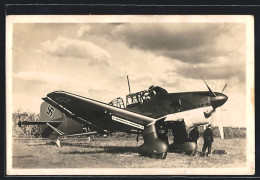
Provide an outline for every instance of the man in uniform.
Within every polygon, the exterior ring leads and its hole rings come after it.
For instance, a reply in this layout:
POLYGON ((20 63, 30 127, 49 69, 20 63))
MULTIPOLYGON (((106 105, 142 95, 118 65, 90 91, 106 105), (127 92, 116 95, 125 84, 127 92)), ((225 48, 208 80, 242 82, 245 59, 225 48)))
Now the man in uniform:
POLYGON ((160 125, 158 131, 157 132, 158 138, 164 141, 169 145, 168 136, 167 137, 168 131, 167 127, 166 127, 162 125, 160 125))
POLYGON ((213 136, 213 132, 211 128, 211 124, 210 126, 209 124, 204 132, 203 136, 204 140, 203 148, 202 150, 203 156, 205 156, 205 152, 208 147, 208 152, 207 156, 211 156, 211 150, 212 144, 214 140, 213 136))
POLYGON ((199 138, 199 134, 198 127, 196 126, 190 131, 189 136, 189 138, 191 142, 195 142, 197 146, 197 141, 199 138))
POLYGON ((196 126, 190 131, 189 135, 189 139, 191 142, 195 142, 196 144, 196 150, 194 150, 194 152, 190 155, 195 155, 197 152, 197 141, 199 138, 199 134, 198 127, 196 126))

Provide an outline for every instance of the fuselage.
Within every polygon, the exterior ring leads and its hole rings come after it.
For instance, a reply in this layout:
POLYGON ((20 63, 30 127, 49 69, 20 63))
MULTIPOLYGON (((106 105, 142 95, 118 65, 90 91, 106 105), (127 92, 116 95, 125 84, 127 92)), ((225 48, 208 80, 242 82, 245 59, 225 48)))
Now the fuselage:
POLYGON ((191 92, 173 93, 169 93, 161 95, 155 95, 148 101, 141 102, 132 104, 126 106, 126 109, 134 112, 138 113, 155 118, 158 118, 166 115, 169 114, 177 113, 185 111, 190 111, 196 109, 200 109, 204 107, 211 107, 215 109, 216 108, 222 105, 226 102, 227 98, 227 96, 221 93, 216 92, 214 93, 218 96, 216 97, 212 97, 209 93, 208 91, 201 91, 197 92, 191 92))
POLYGON ((164 119, 165 122, 184 121, 186 125, 190 127, 195 126, 202 125, 210 123, 209 118, 216 108, 220 107, 226 102, 228 98, 225 94, 217 92, 205 91, 184 92, 176 93, 169 93, 164 89, 160 87, 156 86, 152 86, 147 90, 142 91, 135 93, 131 93, 126 96, 126 108, 124 105, 122 98, 117 98, 110 102, 111 105, 117 106, 133 112, 157 119, 164 119), (162 118, 165 117, 166 119, 162 118))

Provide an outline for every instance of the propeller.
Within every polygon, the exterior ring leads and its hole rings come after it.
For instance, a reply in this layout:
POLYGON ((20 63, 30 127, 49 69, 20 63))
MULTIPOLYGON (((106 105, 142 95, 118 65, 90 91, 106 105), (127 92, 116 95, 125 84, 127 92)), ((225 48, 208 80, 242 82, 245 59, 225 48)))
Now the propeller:
MULTIPOLYGON (((210 102, 213 108, 215 109, 221 106, 227 101, 228 97, 224 94, 217 92, 218 93, 213 92, 204 79, 201 77, 204 82, 206 85, 208 89, 211 96, 210 98, 210 102)), ((226 84, 223 89, 222 91, 224 91, 227 85, 228 84, 226 84)))
POLYGON ((204 82, 206 85, 212 96, 213 95, 215 98, 216 96, 216 95, 210 88, 204 79, 201 77, 204 82))
MULTIPOLYGON (((214 113, 214 114, 215 117, 212 117, 212 118, 211 124, 214 124, 219 127, 220 135, 223 140, 224 138, 224 134, 222 122, 222 118, 218 118, 217 117, 218 121, 214 122, 216 117, 219 114, 217 111, 217 107, 220 107, 227 101, 228 97, 226 95, 219 93, 218 94, 218 95, 212 91, 204 79, 201 77, 204 82, 206 85, 212 97, 211 98, 211 104, 213 108, 213 109, 207 112, 204 112, 205 117, 207 118, 209 117, 214 113)), ((227 84, 226 83, 222 90, 222 93, 223 93, 227 86, 227 84)))
MULTIPOLYGON (((224 139, 224 131, 223 127, 222 118, 217 118, 220 119, 218 126, 219 128, 221 139, 224 139)), ((227 83, 226 83, 221 92, 223 93, 227 86, 227 83)), ((224 111, 222 109, 222 105, 220 108, 221 111, 224 111)))

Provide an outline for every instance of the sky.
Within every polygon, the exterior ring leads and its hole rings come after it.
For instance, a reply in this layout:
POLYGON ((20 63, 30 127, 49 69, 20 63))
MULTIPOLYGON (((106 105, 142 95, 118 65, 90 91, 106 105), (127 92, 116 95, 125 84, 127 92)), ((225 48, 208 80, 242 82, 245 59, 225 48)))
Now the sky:
POLYGON ((12 86, 13 112, 19 110, 39 113, 40 105, 44 100, 40 99, 44 97, 51 91, 62 90, 104 102, 108 102, 117 97, 125 98, 128 93, 127 76, 128 74, 132 92, 148 89, 151 85, 164 87, 168 92, 208 91, 208 89, 200 77, 204 78, 213 91, 220 93, 227 82, 227 87, 224 92, 229 98, 225 105, 219 109, 216 118, 221 118, 224 126, 245 126, 246 122, 245 114, 246 104, 246 27, 245 23, 186 23, 182 22, 176 23, 113 23, 14 23, 13 28, 12 55, 12 86))

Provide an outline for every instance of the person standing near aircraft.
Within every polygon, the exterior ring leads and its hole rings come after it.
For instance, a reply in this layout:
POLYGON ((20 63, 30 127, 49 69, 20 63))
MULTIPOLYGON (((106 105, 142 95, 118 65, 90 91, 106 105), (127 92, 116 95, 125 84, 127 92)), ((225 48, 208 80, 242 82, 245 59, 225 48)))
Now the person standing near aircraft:
POLYGON ((197 146, 197 141, 199 138, 199 134, 198 127, 196 126, 190 131, 189 136, 189 138, 191 142, 195 142, 197 146))
POLYGON ((158 138, 164 141, 169 145, 168 136, 167 137, 168 131, 167 127, 166 127, 162 125, 160 127, 159 125, 159 130, 157 132, 158 138))
POLYGON ((213 136, 213 132, 211 128, 211 124, 210 126, 209 124, 204 132, 203 136, 204 140, 203 148, 202 150, 203 156, 205 156, 205 152, 208 147, 208 151, 207 156, 211 156, 211 150, 212 144, 214 140, 213 136))
POLYGON ((199 138, 199 134, 198 127, 196 126, 190 131, 189 135, 189 139, 191 142, 195 142, 196 144, 196 148, 191 155, 193 156, 196 155, 197 151, 197 141, 199 138))

